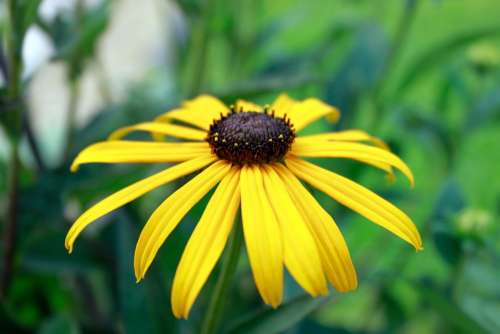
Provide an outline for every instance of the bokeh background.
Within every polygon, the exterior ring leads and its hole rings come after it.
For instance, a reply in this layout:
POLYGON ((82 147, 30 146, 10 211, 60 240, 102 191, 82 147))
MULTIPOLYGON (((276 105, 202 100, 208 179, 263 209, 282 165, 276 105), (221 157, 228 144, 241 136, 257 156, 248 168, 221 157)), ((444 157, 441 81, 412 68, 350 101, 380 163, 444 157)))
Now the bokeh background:
POLYGON ((241 259, 222 322, 222 333, 500 333, 500 20, 499 0, 318 0, 310 1, 288 0, 175 0, 4 0, 0 2, 1 55, 0 96, 0 182, 2 298, 0 312, 0 333, 198 333, 218 268, 210 278, 187 321, 176 321, 171 314, 169 301, 170 287, 180 254, 207 200, 196 206, 163 247, 144 281, 136 285, 132 271, 133 251, 138 234, 149 214, 178 184, 167 185, 96 222, 78 241, 74 254, 68 256, 63 245, 64 235, 78 214, 103 197, 165 166, 83 166, 77 174, 71 174, 68 167, 77 152, 88 144, 103 139, 115 128, 152 118, 200 92, 214 94, 229 104, 239 97, 267 104, 282 91, 296 98, 316 96, 341 109, 343 116, 337 125, 324 120, 311 125, 305 132, 360 128, 383 139, 412 167, 417 181, 413 190, 402 176, 392 185, 380 171, 341 159, 322 161, 324 165, 364 184, 397 204, 412 217, 423 235, 425 251, 417 253, 407 244, 316 192, 321 204, 333 214, 345 235, 359 275, 360 287, 349 295, 331 291, 329 298, 310 299, 287 277, 284 306, 273 312, 263 306, 255 289, 245 255, 241 259))

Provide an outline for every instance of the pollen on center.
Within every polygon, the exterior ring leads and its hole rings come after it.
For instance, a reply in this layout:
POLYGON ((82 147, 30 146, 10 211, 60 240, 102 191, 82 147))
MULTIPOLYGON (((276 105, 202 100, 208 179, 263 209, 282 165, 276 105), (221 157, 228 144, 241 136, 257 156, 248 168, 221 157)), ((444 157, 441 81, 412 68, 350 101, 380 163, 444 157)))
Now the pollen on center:
POLYGON ((274 112, 265 109, 264 112, 248 111, 236 111, 233 107, 230 113, 215 121, 210 127, 207 140, 211 147, 213 152, 220 158, 236 164, 260 164, 281 161, 288 151, 295 137, 295 133, 293 126, 288 118, 275 116, 274 112))

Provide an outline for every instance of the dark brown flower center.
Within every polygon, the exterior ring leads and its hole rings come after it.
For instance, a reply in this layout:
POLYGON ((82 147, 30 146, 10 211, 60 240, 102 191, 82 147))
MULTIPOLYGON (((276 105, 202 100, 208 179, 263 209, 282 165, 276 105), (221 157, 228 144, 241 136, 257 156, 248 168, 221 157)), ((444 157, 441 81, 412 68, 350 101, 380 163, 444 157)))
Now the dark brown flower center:
POLYGON ((242 111, 238 112, 233 109, 227 116, 223 116, 211 125, 207 139, 214 153, 221 159, 227 160, 236 164, 258 164, 274 162, 282 160, 285 155, 288 151, 295 137, 295 132, 289 119, 285 117, 275 117, 274 112, 270 112, 266 109, 264 112, 242 111))

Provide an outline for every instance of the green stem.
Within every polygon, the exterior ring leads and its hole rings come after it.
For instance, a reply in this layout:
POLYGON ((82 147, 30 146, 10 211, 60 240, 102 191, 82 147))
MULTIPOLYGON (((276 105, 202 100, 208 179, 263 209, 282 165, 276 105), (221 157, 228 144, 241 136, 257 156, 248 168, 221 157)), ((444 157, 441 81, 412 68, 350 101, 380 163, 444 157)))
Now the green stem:
POLYGON ((103 64, 101 59, 97 58, 94 61, 94 62, 97 68, 97 71, 99 90, 102 98, 106 106, 107 105, 111 105, 113 101, 111 88, 108 80, 105 66, 103 64))
POLYGON ((18 36, 16 29, 16 23, 19 19, 17 16, 17 1, 13 0, 7 1, 8 25, 5 30, 6 34, 8 75, 7 80, 8 108, 9 109, 6 116, 7 130, 14 145, 18 142, 21 135, 22 126, 21 97, 21 72, 22 70, 21 55, 22 36, 18 36))
POLYGON ((378 79, 375 83, 370 93, 374 106, 375 113, 373 120, 378 120, 381 115, 383 108, 381 100, 382 96, 381 94, 389 76, 394 64, 405 44, 408 34, 416 16, 416 13, 418 8, 419 0, 406 0, 402 14, 400 18, 394 39, 390 48, 386 59, 378 76, 378 79))
POLYGON ((0 295, 4 297, 6 295, 11 283, 13 274, 14 258, 16 248, 18 215, 19 209, 19 174, 20 164, 17 143, 14 143, 11 153, 11 157, 9 165, 8 188, 8 204, 6 222, 4 229, 4 242, 3 246, 4 250, 3 268, 0 295))
POLYGON ((22 129, 22 104, 21 77, 22 69, 21 52, 22 38, 16 30, 16 22, 18 22, 17 11, 17 4, 16 0, 7 1, 8 24, 5 30, 6 35, 7 57, 7 96, 8 98, 5 122, 11 145, 11 157, 9 163, 9 174, 7 188, 8 199, 7 214, 5 221, 4 234, 4 253, 2 277, 0 295, 5 296, 9 287, 12 277, 14 257, 16 246, 16 240, 19 205, 19 173, 20 169, 19 150, 19 145, 22 129))
POLYGON ((241 221, 237 220, 227 250, 227 254, 223 262, 216 284, 212 293, 212 297, 201 329, 201 334, 209 334, 216 333, 225 302, 227 293, 230 287, 232 279, 235 273, 240 254, 243 239, 242 226, 241 221))
MULTIPOLYGON (((72 150, 76 133, 76 119, 80 90, 80 78, 83 71, 83 65, 78 57, 75 59, 72 57, 68 64, 69 72, 69 81, 70 91, 68 109, 66 124, 66 143, 63 159, 63 163, 69 159, 71 151, 72 150)), ((75 19, 78 31, 82 31, 85 11, 84 2, 83 0, 77 0, 75 8, 75 19)))
POLYGON ((76 120, 78 104, 80 92, 80 82, 78 77, 70 80, 70 93, 68 109, 66 125, 66 146, 64 154, 64 161, 67 161, 68 158, 70 158, 71 149, 73 148, 74 141, 76 133, 76 120))
POLYGON ((202 13, 202 16, 195 28, 193 32, 191 44, 189 49, 191 57, 191 62, 188 61, 187 69, 191 75, 187 79, 185 92, 187 97, 191 97, 199 93, 203 85, 205 78, 205 70, 208 47, 208 43, 210 36, 210 22, 213 11, 214 12, 213 8, 217 5, 215 0, 206 0, 202 13))

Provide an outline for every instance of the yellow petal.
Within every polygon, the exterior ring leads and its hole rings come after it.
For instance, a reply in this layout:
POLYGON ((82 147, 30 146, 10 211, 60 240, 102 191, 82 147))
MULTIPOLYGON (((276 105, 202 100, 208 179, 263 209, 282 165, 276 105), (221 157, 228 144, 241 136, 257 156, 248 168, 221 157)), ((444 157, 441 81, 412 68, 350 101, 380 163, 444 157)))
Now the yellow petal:
POLYGON ((291 153, 298 156, 307 157, 321 157, 344 158, 349 158, 357 160, 363 159, 365 163, 372 164, 372 161, 393 166, 399 169, 409 180, 413 187, 414 181, 413 174, 406 164, 394 154, 383 149, 363 144, 347 142, 333 142, 325 141, 317 142, 297 140, 293 143, 291 153))
POLYGON ((259 168, 255 166, 243 166, 241 172, 240 178, 241 200, 243 231, 248 255, 254 278, 257 288, 265 303, 270 305, 276 307, 281 303, 283 291, 283 247, 280 228, 264 189, 263 178, 262 174, 259 168))
POLYGON ((176 121, 192 125, 201 129, 208 130, 213 121, 220 118, 221 114, 226 115, 230 110, 219 100, 214 97, 207 95, 202 95, 192 100, 185 101, 181 107, 165 113, 156 118, 156 122, 169 122, 176 121))
POLYGON ((130 141, 108 141, 94 144, 89 146, 79 153, 75 159, 71 167, 71 171, 76 171, 81 164, 90 163, 155 163, 178 162, 194 159, 202 155, 208 155, 211 151, 208 143, 164 143, 152 142, 130 141))
POLYGON ((174 316, 187 318, 191 308, 201 289, 212 271, 224 248, 232 228, 240 201, 239 180, 239 168, 233 167, 220 183, 209 202, 201 218, 193 232, 186 246, 176 272, 172 288, 171 300, 174 316))
POLYGON ((162 122, 167 123, 174 122, 178 122, 194 126, 201 129, 208 131, 210 125, 217 116, 213 115, 205 115, 196 111, 181 108, 177 108, 167 112, 157 117, 154 122, 162 122))
POLYGON ((109 196, 96 204, 84 212, 75 222, 70 229, 66 237, 65 246, 70 253, 72 251, 74 242, 83 229, 95 220, 116 209, 130 202, 148 192, 158 187, 197 170, 202 168, 215 160, 215 157, 211 155, 205 155, 205 156, 182 163, 172 167, 132 184, 125 188, 109 196))
POLYGON ((248 112, 248 111, 261 112, 263 111, 263 107, 259 105, 252 102, 247 101, 242 99, 238 99, 236 102, 235 106, 235 110, 239 112, 241 111, 248 112))
POLYGON ((328 290, 320 258, 316 244, 307 226, 292 200, 288 194, 286 188, 276 172, 270 167, 263 167, 261 170, 263 174, 265 190, 276 217, 280 226, 283 243, 284 262, 289 271, 298 283, 310 294, 314 297, 327 294, 328 290))
POLYGON ((313 135, 301 136, 299 140, 308 141, 319 141, 323 140, 332 141, 365 141, 370 142, 379 147, 384 149, 389 150, 389 148, 385 142, 380 139, 370 135, 362 130, 347 130, 343 131, 317 134, 313 135))
POLYGON ((336 121, 340 117, 340 113, 336 108, 329 105, 317 99, 314 98, 310 98, 303 101, 294 104, 290 111, 288 115, 296 131, 299 131, 311 123, 319 119, 328 115, 332 118, 332 121, 336 121))
POLYGON ((222 113, 226 113, 230 110, 225 106, 225 104, 218 99, 212 96, 208 95, 201 95, 193 99, 185 101, 182 106, 187 109, 199 112, 200 113, 211 113, 214 115, 218 116, 222 113))
MULTIPOLYGON (((385 150, 390 151, 390 149, 386 143, 382 140, 376 137, 374 137, 365 132, 361 130, 346 130, 337 132, 323 133, 314 135, 302 136, 296 139, 300 142, 303 141, 317 142, 318 141, 354 141, 356 142, 361 141, 365 141, 371 143, 380 148, 385 150)), ((394 171, 390 164, 383 163, 379 161, 369 159, 359 158, 357 160, 364 163, 374 166, 386 172, 388 178, 392 183, 395 179, 394 171)))
POLYGON ((422 250, 422 243, 421 238, 417 229, 411 220, 407 215, 390 203, 364 187, 346 178, 308 162, 294 158, 287 158, 286 163, 292 172, 302 179, 329 195, 340 203, 348 207, 362 215, 373 222, 383 227, 414 246, 418 250, 422 250))
POLYGON ((273 110, 277 116, 283 117, 286 113, 287 116, 293 106, 297 103, 297 101, 293 99, 286 94, 280 94, 276 99, 271 106, 271 110, 273 110))
POLYGON ((303 216, 303 217, 316 241, 321 258, 324 270, 329 280, 335 287, 338 291, 345 292, 357 288, 357 278, 355 269, 350 256, 348 248, 340 230, 331 216, 326 212, 309 192, 292 173, 286 167, 281 164, 275 164, 274 167, 278 173, 293 201, 303 216))
POLYGON ((121 139, 127 135, 132 132, 138 131, 142 131, 149 132, 155 135, 163 135, 175 137, 184 139, 201 141, 205 139, 207 135, 206 132, 183 126, 175 125, 166 123, 150 122, 145 122, 121 128, 115 131, 109 136, 108 140, 117 140, 121 139))
POLYGON ((184 185, 167 198, 154 212, 142 230, 136 246, 134 258, 134 268, 137 280, 142 279, 153 260, 159 248, 189 210, 212 188, 225 176, 231 167, 227 162, 219 160, 207 168, 184 185))

